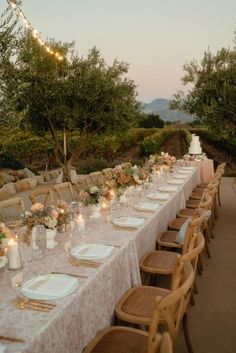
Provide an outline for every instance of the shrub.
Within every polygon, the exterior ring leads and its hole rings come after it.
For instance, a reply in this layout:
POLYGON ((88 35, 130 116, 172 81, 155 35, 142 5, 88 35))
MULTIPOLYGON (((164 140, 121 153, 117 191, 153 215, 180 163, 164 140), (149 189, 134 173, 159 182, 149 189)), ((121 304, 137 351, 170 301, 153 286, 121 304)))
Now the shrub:
POLYGON ((158 114, 148 114, 146 115, 145 115, 144 119, 140 121, 139 126, 142 128, 163 128, 164 126, 164 122, 160 117, 158 114))
POLYGON ((140 147, 140 152, 142 156, 148 156, 152 154, 157 153, 160 149, 161 147, 164 143, 166 141, 177 132, 173 129, 165 129, 167 130, 162 130, 157 132, 152 135, 147 137, 141 142, 140 147))
POLYGON ((16 160, 12 157, 12 155, 5 153, 1 153, 0 156, 0 168, 7 168, 15 170, 22 169, 24 168, 24 165, 20 162, 16 160))

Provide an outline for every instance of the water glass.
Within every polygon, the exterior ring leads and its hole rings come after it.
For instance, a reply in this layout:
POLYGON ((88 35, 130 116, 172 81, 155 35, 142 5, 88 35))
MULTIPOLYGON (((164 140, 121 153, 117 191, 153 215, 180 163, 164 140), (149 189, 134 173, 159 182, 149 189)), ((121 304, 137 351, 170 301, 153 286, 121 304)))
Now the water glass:
POLYGON ((46 250, 46 230, 44 226, 45 225, 37 225, 32 228, 33 245, 33 253, 34 257, 39 257, 43 256, 46 250))

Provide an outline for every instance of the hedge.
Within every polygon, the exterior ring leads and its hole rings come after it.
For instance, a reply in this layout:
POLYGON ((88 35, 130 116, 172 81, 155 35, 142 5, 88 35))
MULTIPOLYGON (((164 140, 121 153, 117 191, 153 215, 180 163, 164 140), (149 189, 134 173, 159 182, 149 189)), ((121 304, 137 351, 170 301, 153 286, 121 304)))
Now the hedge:
POLYGON ((145 138, 144 139, 140 144, 140 152, 142 156, 148 156, 155 153, 159 151, 161 147, 165 142, 166 141, 176 133, 176 129, 161 129, 161 130, 145 138))

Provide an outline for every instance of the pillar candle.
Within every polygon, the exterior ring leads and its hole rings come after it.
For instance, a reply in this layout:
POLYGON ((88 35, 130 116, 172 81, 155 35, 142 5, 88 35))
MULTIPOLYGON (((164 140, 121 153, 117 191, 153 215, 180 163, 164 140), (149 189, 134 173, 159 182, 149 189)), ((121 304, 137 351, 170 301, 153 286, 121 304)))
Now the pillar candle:
POLYGON ((7 253, 9 265, 9 269, 15 270, 16 269, 20 269, 21 267, 20 259, 19 248, 18 244, 14 239, 10 239, 8 243, 8 249, 7 253))

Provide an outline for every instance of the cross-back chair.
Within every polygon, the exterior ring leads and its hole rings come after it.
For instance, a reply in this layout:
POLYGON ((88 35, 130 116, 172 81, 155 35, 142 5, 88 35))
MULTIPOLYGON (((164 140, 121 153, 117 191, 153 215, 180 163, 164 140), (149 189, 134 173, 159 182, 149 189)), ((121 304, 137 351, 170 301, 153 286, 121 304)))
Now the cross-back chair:
MULTIPOLYGON (((155 275, 173 275, 178 260, 181 256, 179 253, 171 251, 161 250, 155 250, 157 251, 152 251, 145 254, 140 261, 140 269, 144 285, 150 283, 150 279, 155 275)), ((182 256, 183 256, 193 249, 193 245, 195 241, 195 234, 200 231, 205 220, 205 215, 203 211, 199 211, 198 213, 188 225, 185 234, 183 244, 182 252, 182 256)))
MULTIPOLYGON (((183 318, 186 313, 194 279, 194 273, 192 265, 189 261, 184 261, 179 260, 173 275, 171 287, 171 290, 167 290, 162 288, 147 286, 132 288, 126 292, 124 296, 120 299, 115 308, 116 317, 123 322, 127 322, 130 324, 140 325, 140 327, 152 327, 152 321, 151 321, 153 309, 157 298, 161 296, 162 300, 159 306, 160 313, 159 324, 165 327, 170 334, 173 341, 176 339, 180 324, 183 318)), ((188 340, 185 341, 188 345, 190 341, 188 336, 188 340)), ((187 329, 186 324, 184 329, 187 329)))
POLYGON ((54 185, 54 190, 57 196, 58 200, 63 200, 70 203, 70 202, 75 201, 75 197, 74 192, 72 186, 70 182, 65 182, 58 184, 54 185))
POLYGON ((122 353, 173 353, 173 345, 172 341, 168 332, 164 332, 162 335, 157 332, 159 323, 160 313, 161 298, 159 296, 156 300, 153 310, 149 333, 141 330, 128 327, 119 326, 115 326, 107 328, 98 333, 85 349, 82 353, 120 353, 122 350, 122 353))
POLYGON ((51 205, 55 204, 54 203, 53 195, 51 189, 47 187, 43 187, 38 189, 37 189, 29 193, 29 197, 32 204, 39 202, 46 206, 51 205))
POLYGON ((2 217, 4 222, 14 220, 15 217, 21 215, 25 210, 24 202, 22 198, 14 198, 6 200, 0 202, 0 213, 2 217))

